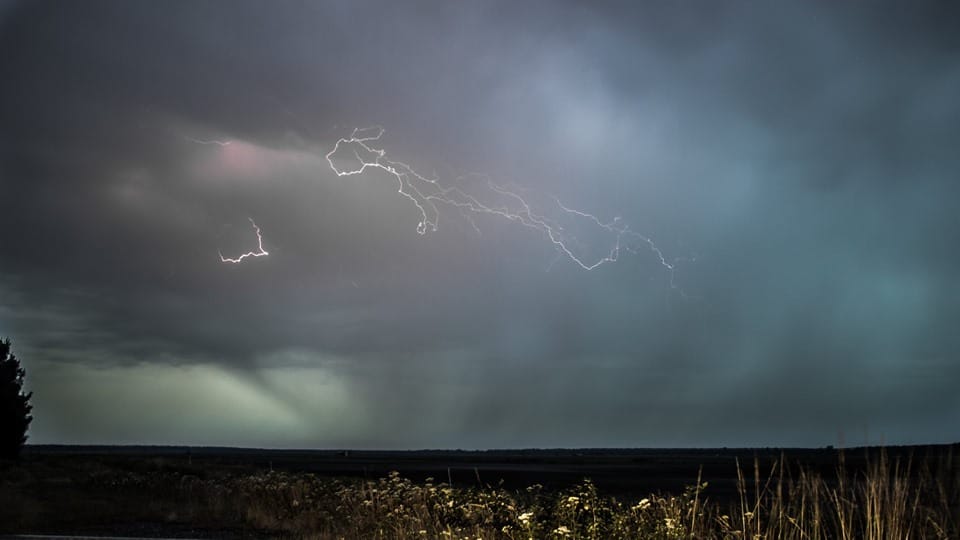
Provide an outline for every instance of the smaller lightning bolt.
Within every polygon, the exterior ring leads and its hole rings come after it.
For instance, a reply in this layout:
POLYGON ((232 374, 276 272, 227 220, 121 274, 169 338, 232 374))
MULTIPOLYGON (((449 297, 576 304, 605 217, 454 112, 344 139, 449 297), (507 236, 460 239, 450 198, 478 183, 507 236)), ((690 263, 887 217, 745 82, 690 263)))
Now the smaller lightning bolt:
POLYGON ((256 257, 267 256, 269 253, 263 248, 261 231, 252 218, 248 218, 257 235, 258 243, 258 251, 252 251, 242 254, 235 258, 230 258, 224 257, 222 253, 218 251, 221 262, 237 264, 249 257, 256 257))
POLYGON ((217 145, 223 147, 230 145, 233 141, 229 140, 205 139, 198 139, 190 137, 183 137, 189 141, 199 144, 206 145, 217 145))

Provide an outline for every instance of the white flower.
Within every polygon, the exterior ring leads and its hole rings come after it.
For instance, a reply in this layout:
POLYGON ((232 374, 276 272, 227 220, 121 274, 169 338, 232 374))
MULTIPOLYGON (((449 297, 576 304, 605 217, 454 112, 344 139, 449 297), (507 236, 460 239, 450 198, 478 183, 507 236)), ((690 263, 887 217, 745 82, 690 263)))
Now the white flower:
POLYGON ((558 534, 564 536, 568 535, 571 531, 565 526, 561 525, 556 529, 554 531, 555 534, 558 534))
POLYGON ((527 524, 533 516, 533 512, 525 512, 520 514, 518 518, 523 524, 527 524))

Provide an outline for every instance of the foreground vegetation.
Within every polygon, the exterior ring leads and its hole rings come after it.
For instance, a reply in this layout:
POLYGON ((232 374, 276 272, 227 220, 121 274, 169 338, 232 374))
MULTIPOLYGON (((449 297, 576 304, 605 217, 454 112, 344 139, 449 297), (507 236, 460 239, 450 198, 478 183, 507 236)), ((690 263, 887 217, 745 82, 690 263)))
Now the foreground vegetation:
POLYGON ((191 535, 282 538, 455 538, 460 539, 605 538, 829 539, 960 538, 960 480, 951 455, 932 465, 888 460, 882 453, 864 472, 845 472, 842 459, 834 477, 827 478, 779 461, 766 471, 757 463, 738 467, 738 495, 731 501, 713 502, 709 484, 700 478, 682 493, 627 498, 604 495, 588 480, 565 490, 547 491, 537 484, 520 491, 500 487, 462 488, 428 480, 417 484, 395 473, 374 481, 325 478, 303 473, 267 472, 239 474, 158 466, 138 471, 85 464, 82 477, 58 477, 18 465, 2 471, 0 518, 4 532, 43 532, 42 523, 51 523, 50 511, 75 515, 75 522, 60 514, 61 530, 116 524, 120 518, 133 522, 162 522, 168 527, 189 524, 191 535))

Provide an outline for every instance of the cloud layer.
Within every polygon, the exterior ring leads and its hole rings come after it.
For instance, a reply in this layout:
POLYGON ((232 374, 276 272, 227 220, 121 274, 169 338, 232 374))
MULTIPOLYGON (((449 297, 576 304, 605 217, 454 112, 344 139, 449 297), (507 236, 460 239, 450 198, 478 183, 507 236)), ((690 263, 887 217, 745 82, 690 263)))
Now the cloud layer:
MULTIPOLYGON (((244 2, 126 2, 0 4, 0 170, 0 335, 10 335, 36 395, 32 442, 130 442, 335 447, 414 447, 788 445, 956 440, 960 401, 949 383, 960 379, 955 322, 960 314, 957 194, 960 75, 956 10, 950 6, 670 5, 544 3, 244 2), (387 173, 337 178, 324 157, 353 127, 385 125, 383 145, 393 157, 446 182, 477 172, 524 193, 549 213, 551 197, 607 220, 619 217, 679 262, 673 276, 643 249, 588 273, 560 257, 542 234, 488 215, 470 221, 454 208, 442 207, 438 231, 418 236, 419 214, 387 173), (217 256, 256 248, 250 217, 261 227, 269 256, 225 266, 217 256)), ((586 226, 578 239, 584 253, 604 253, 611 239, 586 226)))

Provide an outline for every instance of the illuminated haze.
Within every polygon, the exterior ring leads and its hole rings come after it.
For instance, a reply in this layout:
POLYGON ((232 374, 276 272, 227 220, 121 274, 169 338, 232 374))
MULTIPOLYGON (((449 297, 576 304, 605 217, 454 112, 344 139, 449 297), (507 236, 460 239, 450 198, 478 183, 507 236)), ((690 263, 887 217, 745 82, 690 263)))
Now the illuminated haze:
MULTIPOLYGON (((959 238, 960 36, 955 5, 759 3, 407 2, 48 2, 0 2, 0 336, 10 337, 35 395, 31 442, 175 444, 286 447, 426 448, 803 445, 946 442, 960 439, 958 242, 959 238), (652 250, 640 250, 588 271, 559 254, 544 233, 495 215, 472 215, 440 204, 437 230, 418 235, 421 214, 383 169, 339 178, 325 157, 354 127, 385 126, 377 146, 421 173, 470 190, 484 177, 528 197, 543 211, 557 216, 556 202, 622 224, 653 241, 676 269, 670 273, 652 250), (222 262, 259 249, 267 255, 222 262)), ((613 247, 608 233, 575 221, 575 250, 586 257, 603 257, 613 247)))

